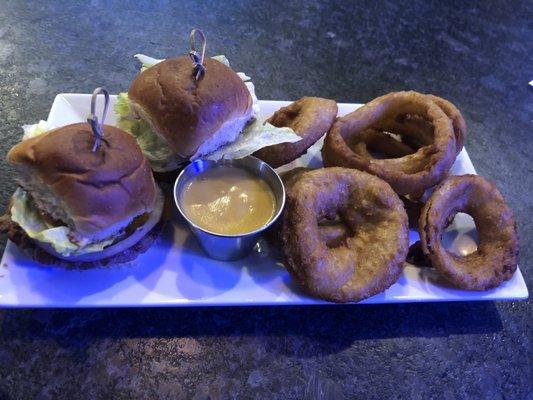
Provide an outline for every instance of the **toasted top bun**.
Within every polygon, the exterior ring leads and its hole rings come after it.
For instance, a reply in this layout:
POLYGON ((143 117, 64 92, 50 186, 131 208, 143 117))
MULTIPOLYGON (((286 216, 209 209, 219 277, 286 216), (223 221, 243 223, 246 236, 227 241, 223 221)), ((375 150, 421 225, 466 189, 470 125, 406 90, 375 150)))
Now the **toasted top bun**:
POLYGON ((104 125, 104 136, 97 150, 92 151, 95 138, 88 123, 77 123, 52 130, 45 134, 20 142, 9 151, 7 158, 20 174, 19 184, 31 194, 40 209, 52 217, 65 223, 78 234, 85 237, 96 238, 114 233, 124 227, 136 216, 152 211, 155 199, 155 184, 148 161, 144 156, 135 139, 130 135, 115 127, 104 125))
POLYGON ((245 84, 233 70, 218 61, 208 58, 204 59, 205 72, 199 80, 195 80, 192 62, 188 56, 181 56, 163 61, 147 69, 135 78, 128 91, 129 98, 135 111, 150 124, 156 133, 163 138, 180 157, 188 158, 196 153, 200 146, 209 140, 213 140, 213 148, 204 152, 216 150, 216 146, 234 140, 240 131, 234 132, 235 129, 241 129, 252 116, 252 98, 245 84), (231 125, 231 133, 227 128, 231 125), (213 139, 218 135, 224 136, 213 139))

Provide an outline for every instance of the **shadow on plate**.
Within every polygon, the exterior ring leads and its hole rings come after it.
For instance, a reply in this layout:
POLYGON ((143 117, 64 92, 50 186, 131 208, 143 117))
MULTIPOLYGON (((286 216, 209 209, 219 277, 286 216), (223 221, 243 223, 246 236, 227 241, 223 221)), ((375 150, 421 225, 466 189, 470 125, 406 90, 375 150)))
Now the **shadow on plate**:
POLYGON ((239 261, 235 262, 226 262, 213 260, 207 256, 201 248, 197 240, 192 234, 188 233, 184 241, 180 242, 181 247, 179 260, 177 264, 181 265, 178 273, 176 277, 176 287, 178 288, 180 295, 187 299, 194 300, 212 298, 232 289, 239 282, 242 271, 242 266, 239 261))
POLYGON ((18 290, 26 291, 46 299, 53 299, 54 303, 72 304, 84 298, 97 294, 100 300, 106 301, 104 297, 111 298, 117 293, 125 289, 123 282, 131 278, 146 283, 146 278, 164 262, 173 239, 168 237, 168 232, 165 228, 162 235, 146 253, 140 255, 136 260, 122 265, 82 270, 69 270, 57 267, 41 265, 31 260, 17 248, 14 251, 18 260, 19 267, 10 269, 10 278, 18 290), (72 285, 73 280, 79 280, 84 284, 72 285))
MULTIPOLYGON (((176 286, 180 296, 190 300, 209 299, 220 295, 234 288, 239 282, 246 271, 257 285, 270 290, 274 280, 279 279, 281 285, 283 283, 281 278, 285 271, 282 265, 276 262, 281 259, 281 255, 274 251, 265 239, 261 238, 248 257, 232 262, 217 261, 208 257, 200 246, 198 241, 189 230, 184 220, 180 217, 175 219, 175 247, 174 252, 177 256, 175 263, 177 267, 176 286), (274 256, 275 261, 271 260, 274 256)), ((273 293, 279 294, 280 290, 277 286, 273 293)))
POLYGON ((286 282, 290 282, 290 278, 283 264, 283 256, 281 250, 270 240, 263 236, 259 241, 251 256, 244 260, 244 264, 251 279, 259 286, 277 295, 286 291, 281 286, 289 286, 286 282))

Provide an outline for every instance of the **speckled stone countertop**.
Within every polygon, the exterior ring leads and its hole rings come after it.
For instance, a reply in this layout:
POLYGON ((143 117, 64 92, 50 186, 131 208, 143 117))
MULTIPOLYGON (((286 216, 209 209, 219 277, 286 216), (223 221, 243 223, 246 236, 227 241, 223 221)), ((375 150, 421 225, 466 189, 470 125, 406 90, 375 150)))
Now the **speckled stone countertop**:
MULTIPOLYGON (((25 2, 2 0, 0 7, 0 106, 1 204, 4 208, 15 185, 3 156, 21 135, 20 125, 45 118, 57 92, 89 93, 98 84, 117 92, 125 90, 138 68, 131 55, 141 52, 161 58, 186 51, 189 29, 199 26, 208 34, 210 54, 225 53, 237 68, 252 76, 261 99, 295 99, 304 95, 330 97, 342 102, 365 102, 388 91, 408 89, 434 93, 450 99, 462 110, 470 128, 466 146, 478 172, 496 182, 517 214, 522 246, 520 264, 530 291, 532 282, 532 244, 533 188, 531 175, 533 90, 527 83, 533 78, 532 59, 533 49, 533 3, 526 1, 472 2, 432 1, 326 2, 246 1, 128 2, 88 1, 25 2)), ((83 310, 0 310, 0 399, 134 399, 138 398, 247 399, 466 399, 523 399, 532 397, 532 305, 529 301, 365 306, 83 310)))

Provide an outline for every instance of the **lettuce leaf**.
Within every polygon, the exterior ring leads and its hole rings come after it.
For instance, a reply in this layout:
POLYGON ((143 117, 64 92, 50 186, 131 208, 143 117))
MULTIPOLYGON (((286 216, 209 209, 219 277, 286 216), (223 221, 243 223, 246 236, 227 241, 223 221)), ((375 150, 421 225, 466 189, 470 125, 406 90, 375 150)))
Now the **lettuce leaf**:
MULTIPOLYGON (((137 54, 133 56, 138 59, 141 63, 142 64, 141 68, 141 72, 148 68, 149 68, 154 65, 165 60, 166 59, 158 59, 142 54, 137 54)), ((211 58, 216 60, 222 63, 228 67, 230 67, 230 64, 228 59, 223 55, 212 56, 211 58)))
POLYGON ((142 64, 141 68, 141 72, 142 72, 152 66, 162 61, 164 61, 164 59, 157 59, 147 56, 143 54, 137 54, 133 56, 138 59, 141 63, 142 64))
POLYGON ((134 116, 131 109, 127 93, 119 93, 114 109, 119 118, 117 124, 120 128, 134 136, 146 156, 149 160, 154 171, 167 171, 176 169, 179 164, 184 160, 178 156, 169 148, 168 144, 161 139, 151 128, 148 123, 141 119, 134 116))
MULTIPOLYGON (((219 55, 211 57, 213 59, 220 62, 228 67, 232 68, 231 67, 229 61, 225 56, 226 55, 219 55)), ((249 77, 248 79, 250 79, 249 77)))
POLYGON ((276 144, 290 142, 295 142, 302 139, 290 128, 278 128, 268 123, 264 123, 256 119, 248 124, 236 140, 221 147, 203 158, 217 161, 223 158, 237 159, 245 157, 264 147, 276 144))
POLYGON ((24 136, 23 134, 22 140, 30 139, 31 138, 42 135, 43 134, 52 129, 49 125, 47 121, 41 120, 36 124, 28 125, 23 125, 22 127, 24 131, 24 136))
POLYGON ((113 242, 113 238, 83 246, 72 242, 69 239, 70 229, 66 226, 61 226, 55 227, 50 225, 45 221, 42 218, 27 192, 20 188, 18 188, 13 195, 13 204, 11 208, 11 219, 22 227, 29 237, 40 242, 50 244, 56 252, 66 256, 73 255, 78 255, 93 252, 101 251, 113 242))

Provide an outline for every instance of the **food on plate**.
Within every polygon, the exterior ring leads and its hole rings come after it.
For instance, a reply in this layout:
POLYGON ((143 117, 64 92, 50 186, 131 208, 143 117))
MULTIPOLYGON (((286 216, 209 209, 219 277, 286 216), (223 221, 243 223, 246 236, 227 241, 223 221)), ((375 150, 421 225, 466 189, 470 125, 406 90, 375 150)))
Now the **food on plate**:
POLYGON ((222 158, 241 158, 263 147, 278 143, 300 141, 300 137, 291 128, 278 128, 259 120, 259 108, 253 85, 249 77, 232 69, 224 56, 204 57, 206 44, 204 35, 198 30, 192 30, 191 35, 191 50, 189 54, 163 60, 157 60, 141 55, 136 55, 143 63, 142 71, 133 81, 127 93, 120 93, 114 109, 118 115, 118 125, 134 136, 151 164, 153 170, 162 175, 177 170, 188 161, 203 158, 216 160, 222 158), (202 40, 202 50, 200 55, 195 51, 194 42, 198 34, 202 40))
MULTIPOLYGON (((433 141, 433 126, 431 122, 418 115, 403 114, 398 116, 391 122, 391 130, 402 132, 401 138, 403 142, 415 149, 431 144, 433 141)), ((456 155, 462 150, 467 133, 466 123, 460 111, 450 101, 434 95, 429 94, 425 95, 442 109, 452 122, 454 133, 456 140, 456 155)))
MULTIPOLYGON (((307 171, 311 171, 313 169, 305 167, 298 167, 287 171, 281 172, 279 175, 284 187, 285 193, 287 197, 293 185, 298 179, 301 174, 307 171)), ((281 234, 284 209, 281 216, 275 221, 271 225, 265 232, 267 240, 269 240, 274 247, 279 248, 282 242, 281 234)))
POLYGON ((253 156, 247 156, 239 159, 207 160, 195 160, 185 167, 179 175, 174 185, 174 200, 178 210, 189 226, 202 248, 211 258, 228 261, 240 259, 248 255, 257 243, 262 232, 266 231, 280 216, 285 204, 285 192, 279 175, 266 163, 253 156))
POLYGON ((514 216, 512 211, 495 185, 477 175, 452 176, 438 186, 424 206, 420 218, 420 233, 422 249, 431 261, 431 265, 441 271, 446 278, 459 288, 473 290, 486 290, 496 287, 512 277, 517 267, 518 249, 518 238, 514 216), (476 251, 465 256, 449 253, 441 243, 442 232, 458 212, 463 212, 473 217, 478 233, 479 243, 476 251))
POLYGON ((218 61, 208 58, 204 60, 206 72, 199 82, 192 73, 193 66, 189 57, 185 55, 163 61, 145 70, 134 79, 128 91, 130 105, 135 113, 141 117, 153 130, 166 147, 170 148, 175 155, 183 160, 188 159, 195 154, 205 155, 213 151, 221 144, 235 139, 229 135, 238 135, 245 125, 252 117, 253 112, 251 95, 244 83, 231 68, 218 61))
POLYGON ((230 165, 222 165, 216 168, 208 169, 195 176, 186 183, 180 199, 181 207, 189 219, 196 225, 203 229, 214 233, 226 235, 235 235, 248 233, 256 230, 267 224, 273 216, 276 208, 276 201, 272 190, 266 181, 246 169, 230 165))
POLYGON ((440 97, 434 95, 428 94, 427 96, 442 109, 452 122, 453 127, 456 140, 456 153, 458 154, 463 148, 467 133, 466 123, 461 113, 457 107, 449 101, 440 97))
POLYGON ((387 121, 386 124, 388 130, 395 133, 400 137, 400 141, 411 148, 410 153, 413 153, 417 150, 422 147, 431 145, 434 140, 434 131, 433 124, 422 117, 417 115, 409 115, 403 114, 387 121))
MULTIPOLYGON (((337 217, 333 219, 326 219, 319 221, 318 226, 320 236, 325 243, 330 247, 335 247, 341 243, 349 234, 350 231, 345 223, 337 217)), ((298 167, 280 174, 281 178, 284 184, 285 190, 288 195, 294 185, 300 178, 302 174, 309 171, 314 171, 310 168, 298 167)), ((281 234, 282 224, 283 218, 280 218, 271 228, 268 232, 273 240, 278 243, 282 243, 281 234)))
POLYGON ((280 176, 284 185, 286 192, 290 191, 295 182, 296 182, 303 173, 308 172, 313 170, 312 168, 304 167, 298 167, 292 169, 288 171, 285 171, 280 174, 280 176))
POLYGON ((387 133, 374 129, 367 129, 360 134, 347 139, 347 143, 349 147, 353 152, 370 160, 370 159, 377 158, 371 153, 381 153, 387 158, 399 158, 414 153, 415 150, 409 145, 397 140, 387 133))
POLYGON ((96 132, 90 123, 77 123, 54 129, 43 129, 45 123, 30 127, 24 139, 9 151, 7 159, 17 172, 19 188, 15 191, 6 214, 1 218, 0 229, 7 233, 8 237, 38 262, 69 267, 83 268, 130 261, 146 250, 158 235, 163 223, 163 197, 153 178, 149 164, 132 136, 113 126, 98 124, 96 119, 96 132))
POLYGON ((363 170, 379 177, 388 182, 398 194, 420 193, 444 179, 455 160, 456 152, 456 138, 451 118, 430 96, 411 91, 406 92, 393 92, 375 99, 349 114, 337 119, 326 135, 322 152, 324 166, 339 166, 363 170), (393 138, 385 139, 387 133, 398 134, 401 138, 408 136, 403 126, 398 130, 398 120, 406 116, 415 116, 432 125, 432 140, 429 144, 425 128, 418 128, 413 136, 421 141, 422 147, 410 150, 408 144, 392 143, 393 138), (358 144, 367 141, 380 152, 391 152, 389 158, 382 159, 373 157, 368 151, 364 152, 358 144))
POLYGON ((311 295, 324 299, 338 302, 359 301, 385 290, 395 282, 401 273, 408 249, 408 221, 401 200, 386 182, 365 172, 344 168, 324 168, 301 173, 288 192, 282 232, 283 245, 287 268, 291 274, 311 295), (335 221, 333 229, 325 228, 324 220, 335 221), (328 235, 333 231, 333 239, 328 235))
POLYGON ((335 218, 335 220, 330 220, 326 219, 318 223, 318 226, 320 237, 327 247, 332 248, 337 247, 342 245, 351 234, 350 228, 339 218, 335 218))
POLYGON ((290 143, 282 143, 265 147, 255 152, 253 155, 268 163, 271 167, 276 168, 289 163, 301 156, 317 141, 327 132, 333 123, 337 115, 338 110, 336 102, 333 100, 315 97, 302 97, 302 98, 278 110, 266 121, 276 127, 288 127, 294 130, 302 139, 296 142, 290 143))

